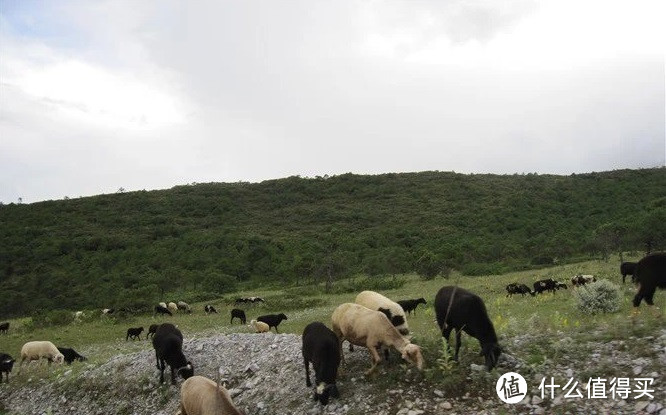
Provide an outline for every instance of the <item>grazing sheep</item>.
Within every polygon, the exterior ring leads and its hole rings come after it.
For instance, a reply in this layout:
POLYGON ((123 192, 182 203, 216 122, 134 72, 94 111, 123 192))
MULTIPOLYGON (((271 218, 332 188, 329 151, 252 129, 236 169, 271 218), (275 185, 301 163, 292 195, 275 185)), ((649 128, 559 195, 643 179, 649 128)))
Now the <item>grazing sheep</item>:
POLYGON ((377 350, 384 347, 392 347, 401 353, 401 357, 408 362, 414 364, 421 371, 423 367, 423 358, 419 346, 413 344, 405 337, 392 324, 384 313, 369 309, 359 304, 345 303, 336 308, 332 314, 333 330, 340 340, 339 347, 341 359, 344 363, 344 356, 342 352, 342 342, 346 340, 355 345, 367 347, 370 352, 373 364, 365 375, 369 375, 374 372, 381 359, 377 350))
POLYGON ((620 271, 622 275, 622 280, 624 285, 627 274, 632 276, 632 282, 636 282, 635 271, 637 263, 633 262, 623 262, 620 267, 620 271))
POLYGON ((481 348, 480 355, 485 357, 485 364, 489 372, 495 367, 502 350, 499 345, 494 327, 489 317, 483 300, 478 296, 460 287, 446 286, 439 290, 435 299, 435 306, 437 322, 443 335, 448 341, 452 330, 456 329, 456 344, 454 360, 458 360, 458 355, 461 344, 461 330, 480 341, 481 348))
POLYGON ((235 301, 235 303, 236 305, 243 304, 247 303, 249 301, 248 298, 237 298, 235 301))
POLYGON ((254 328, 256 333, 262 333, 269 332, 270 328, 268 324, 255 320, 251 320, 250 325, 254 328))
MULTIPOLYGON (((640 260, 636 266, 634 275, 638 284, 638 290, 633 300, 634 314, 638 313, 638 308, 643 299, 650 306, 654 306, 653 302, 653 298, 656 288, 666 289, 666 253, 656 253, 647 256, 640 260)), ((656 307, 653 308, 656 314, 658 311, 656 307)))
POLYGON ((129 328, 127 331, 126 337, 126 341, 130 338, 137 339, 135 340, 140 340, 140 335, 143 331, 144 329, 143 327, 139 327, 137 328, 129 328))
POLYGON ((185 415, 243 415, 243 413, 234 405, 226 388, 215 382, 202 376, 193 376, 183 382, 181 389, 180 414, 185 415))
POLYGON ((2 373, 4 372, 6 374, 6 378, 7 384, 9 381, 9 373, 12 371, 15 360, 8 354, 4 353, 0 353, 0 383, 2 383, 2 373))
POLYGON ((35 360, 46 359, 50 365, 54 361, 59 364, 64 363, 64 355, 58 351, 57 347, 51 341, 31 341, 23 344, 21 351, 21 362, 19 366, 19 372, 20 372, 24 362, 28 359, 28 362, 35 360))
POLYGON ((167 308, 167 303, 163 302, 159 302, 158 305, 164 308, 167 308))
POLYGON ((528 286, 524 284, 512 283, 506 286, 507 294, 508 292, 507 297, 511 297, 514 294, 521 294, 524 298, 525 294, 530 294, 531 296, 535 296, 535 292, 531 291, 528 286))
POLYGON ((177 306, 178 310, 191 314, 192 311, 190 305, 183 301, 178 301, 177 306))
POLYGON ((302 352, 304 360, 306 380, 306 386, 311 387, 309 368, 309 364, 311 361, 315 372, 315 382, 316 386, 314 396, 314 400, 318 400, 322 405, 328 404, 329 396, 340 397, 336 384, 337 373, 341 358, 339 340, 335 333, 327 327, 322 322, 314 322, 307 325, 304 330, 302 338, 302 352))
POLYGON ((241 320, 241 324, 246 324, 246 316, 243 310, 239 309, 232 309, 231 312, 231 320, 230 324, 233 324, 233 320, 234 318, 238 318, 241 320))
POLYGON ((544 279, 537 281, 533 284, 535 294, 539 294, 545 291, 548 291, 554 294, 558 288, 557 286, 558 282, 554 280, 549 278, 550 279, 544 279))
POLYGON ((156 331, 159 326, 158 324, 151 324, 149 327, 146 338, 146 341, 149 337, 150 336, 154 336, 154 335, 156 331))
POLYGON ((173 313, 175 313, 178 311, 178 307, 176 303, 172 302, 169 302, 167 305, 168 310, 173 313))
POLYGON ((206 305, 204 308, 205 313, 208 315, 212 313, 218 313, 216 309, 211 305, 206 305))
POLYGON ((259 297, 252 296, 254 297, 250 297, 246 300, 248 300, 253 303, 261 302, 265 302, 265 301, 263 298, 259 297))
POLYGON ((154 307, 154 313, 157 314, 165 314, 171 316, 173 315, 171 311, 166 307, 163 307, 163 306, 159 304, 154 307))
POLYGON ((81 361, 85 361, 88 359, 87 358, 79 354, 73 349, 71 348, 57 347, 58 351, 64 356, 64 362, 68 364, 69 366, 75 360, 81 361))
POLYGON ((562 289, 568 289, 567 285, 565 283, 557 282, 555 287, 557 290, 562 289))
POLYGON ((102 314, 107 315, 113 314, 115 311, 115 309, 113 308, 104 308, 106 309, 102 309, 102 314))
POLYGON ((77 311, 73 313, 74 319, 76 321, 81 321, 84 317, 85 319, 85 313, 82 311, 77 311))
POLYGON ((592 275, 583 275, 579 274, 571 278, 571 282, 573 286, 583 286, 589 283, 595 282, 597 278, 592 275))
POLYGON ((2 322, 4 323, 0 323, 0 333, 8 334, 7 333, 10 326, 10 323, 8 322, 2 322))
POLYGON ((418 304, 422 304, 426 305, 427 304, 426 300, 422 297, 418 299, 413 299, 397 301, 397 303, 401 306, 403 310, 409 314, 410 314, 413 310, 415 315, 415 309, 417 308, 418 304))
POLYGON ((402 335, 409 335, 409 330, 406 319, 405 312, 399 304, 376 292, 372 291, 363 291, 356 296, 355 303, 362 305, 369 309, 379 311, 385 314, 402 335))
POLYGON ((182 351, 182 345, 183 339, 182 334, 173 324, 167 323, 163 323, 157 329, 152 341, 153 346, 155 350, 157 363, 157 369, 160 370, 160 383, 164 383, 164 370, 167 363, 171 369, 171 379, 172 385, 176 383, 175 372, 185 379, 192 377, 194 372, 192 363, 186 359, 182 351))
POLYGON ((257 321, 263 322, 267 324, 268 324, 269 328, 271 327, 275 327, 276 331, 277 334, 278 332, 278 326, 281 322, 283 320, 287 320, 287 316, 283 313, 279 313, 281 314, 276 314, 264 315, 257 317, 257 321))

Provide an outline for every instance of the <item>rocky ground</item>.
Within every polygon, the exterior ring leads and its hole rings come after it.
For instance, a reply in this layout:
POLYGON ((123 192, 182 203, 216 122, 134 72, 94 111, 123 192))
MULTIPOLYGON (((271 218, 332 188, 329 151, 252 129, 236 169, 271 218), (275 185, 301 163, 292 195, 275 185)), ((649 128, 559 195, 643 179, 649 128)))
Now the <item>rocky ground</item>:
MULTIPOLYGON (((465 365, 466 379, 476 385, 485 385, 483 390, 468 390, 461 396, 451 396, 446 387, 411 368, 401 367, 395 361, 372 378, 366 379, 362 373, 369 365, 369 353, 361 348, 352 353, 345 351, 347 365, 338 382, 341 397, 324 408, 312 400, 312 393, 305 385, 300 336, 289 334, 246 334, 236 333, 186 339, 184 345, 185 355, 195 363, 195 372, 214 379, 218 370, 236 404, 248 414, 351 414, 394 415, 496 413, 634 414, 638 413, 666 415, 664 377, 666 366, 666 328, 654 336, 617 341, 577 343, 569 337, 561 337, 553 348, 559 350, 557 358, 535 366, 509 355, 504 359, 498 371, 490 374, 475 364, 465 365), (617 373, 616 376, 654 378, 655 399, 564 399, 561 392, 554 400, 541 398, 538 386, 543 377, 576 378, 584 395, 587 379, 601 369, 603 374, 617 373), (531 392, 522 402, 514 405, 503 404, 494 392, 494 384, 499 375, 509 370, 524 374, 531 392)), ((12 383, 0 385, 0 413, 17 414, 79 414, 86 415, 109 414, 175 414, 178 408, 179 386, 159 386, 154 354, 147 346, 143 351, 118 355, 102 364, 77 363, 72 368, 58 369, 49 375, 43 368, 29 367, 20 375, 13 374, 12 383)), ((538 344, 539 339, 528 334, 511 339, 508 349, 523 350, 530 345, 538 344)), ((468 352, 476 349, 476 343, 468 352)))

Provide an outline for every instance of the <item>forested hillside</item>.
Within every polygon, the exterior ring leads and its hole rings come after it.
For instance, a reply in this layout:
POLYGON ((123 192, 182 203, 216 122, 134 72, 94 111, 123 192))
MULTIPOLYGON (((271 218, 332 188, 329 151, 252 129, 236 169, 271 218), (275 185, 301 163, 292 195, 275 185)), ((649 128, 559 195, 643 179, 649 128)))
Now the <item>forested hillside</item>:
POLYGON ((333 279, 352 274, 382 275, 416 271, 425 276, 453 268, 468 274, 489 274, 624 250, 664 249, 666 245, 666 168, 562 176, 546 175, 467 175, 443 172, 431 172, 369 176, 348 174, 307 179, 294 177, 257 183, 215 183, 178 186, 169 190, 129 192, 75 199, 0 206, 0 316, 23 315, 34 309, 71 309, 108 306, 144 307, 175 293, 199 299, 233 290, 236 284, 291 284, 333 279))

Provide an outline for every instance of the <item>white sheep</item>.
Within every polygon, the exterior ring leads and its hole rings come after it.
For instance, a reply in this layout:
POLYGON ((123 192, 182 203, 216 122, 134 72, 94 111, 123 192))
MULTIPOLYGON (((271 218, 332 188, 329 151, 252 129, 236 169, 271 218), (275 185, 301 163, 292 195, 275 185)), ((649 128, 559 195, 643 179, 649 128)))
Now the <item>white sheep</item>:
POLYGON ((177 307, 178 309, 188 313, 191 313, 191 309, 190 305, 183 301, 178 301, 177 303, 177 307))
POLYGON ((73 313, 75 321, 79 321, 85 317, 86 317, 85 313, 82 311, 77 311, 73 313))
POLYGON ((54 361, 59 364, 64 363, 64 356, 51 341, 31 341, 24 344, 21 350, 21 362, 19 366, 19 373, 25 360, 31 361, 35 360, 46 359, 50 363, 54 361))
POLYGON ((164 302, 159 302, 158 304, 162 307, 166 309, 167 309, 167 304, 164 302))
POLYGON ((344 355, 342 351, 342 342, 346 340, 355 345, 367 347, 372 357, 373 365, 365 374, 369 375, 374 372, 381 359, 377 349, 384 347, 392 347, 401 353, 401 357, 408 362, 416 365, 420 371, 423 367, 423 358, 419 346, 411 343, 409 339, 401 335, 382 312, 372 310, 358 304, 344 303, 335 309, 332 316, 333 330, 340 340, 340 354, 344 363, 344 355))
POLYGON ((233 403, 226 388, 211 380, 202 376, 192 376, 183 382, 181 389, 181 397, 179 414, 186 415, 244 415, 233 403))
POLYGON ((269 332, 270 328, 269 325, 263 322, 255 320, 251 320, 250 325, 250 326, 254 328, 256 333, 260 333, 269 332))
POLYGON ((168 310, 175 314, 178 310, 177 304, 173 302, 169 302, 167 305, 168 310))
POLYGON ((380 311, 385 314, 402 335, 409 335, 409 330, 404 309, 399 304, 376 292, 372 291, 364 291, 357 295, 355 302, 372 310, 380 311))

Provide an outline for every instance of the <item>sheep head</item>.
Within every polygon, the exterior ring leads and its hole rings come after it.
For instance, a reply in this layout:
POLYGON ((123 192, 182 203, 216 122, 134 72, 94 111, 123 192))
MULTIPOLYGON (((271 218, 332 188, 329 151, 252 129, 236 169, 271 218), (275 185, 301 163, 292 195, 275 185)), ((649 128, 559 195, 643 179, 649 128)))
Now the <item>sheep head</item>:
POLYGON ((419 370, 423 370, 423 359, 420 347, 414 344, 410 343, 404 347, 402 351, 401 356, 404 360, 415 365, 419 370))
POLYGON ((319 401, 323 405, 327 405, 331 396, 338 397, 339 395, 336 384, 327 384, 324 382, 320 382, 316 388, 314 396, 314 400, 319 401))
POLYGON ((55 355, 53 359, 58 364, 62 364, 64 361, 64 355, 61 353, 59 353, 55 355))
POLYGON ((485 365, 490 372, 497 364, 500 354, 501 356, 502 351, 501 347, 496 343, 488 343, 483 345, 481 350, 480 355, 485 357, 485 365))
POLYGON ((186 365, 182 367, 177 370, 178 374, 184 379, 188 379, 194 375, 193 365, 188 361, 186 365))

